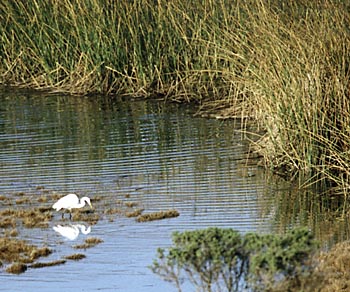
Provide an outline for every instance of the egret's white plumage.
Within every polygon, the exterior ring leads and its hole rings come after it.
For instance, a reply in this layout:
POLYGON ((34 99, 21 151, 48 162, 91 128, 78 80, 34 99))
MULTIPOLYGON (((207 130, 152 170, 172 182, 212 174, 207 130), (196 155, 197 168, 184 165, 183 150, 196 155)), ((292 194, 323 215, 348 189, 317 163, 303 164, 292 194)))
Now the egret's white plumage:
POLYGON ((61 210, 62 209, 67 209, 70 211, 75 208, 80 208, 84 207, 87 202, 90 206, 92 209, 90 198, 86 197, 81 198, 79 202, 79 200, 78 196, 75 194, 69 194, 59 199, 52 207, 53 208, 57 211, 61 210))

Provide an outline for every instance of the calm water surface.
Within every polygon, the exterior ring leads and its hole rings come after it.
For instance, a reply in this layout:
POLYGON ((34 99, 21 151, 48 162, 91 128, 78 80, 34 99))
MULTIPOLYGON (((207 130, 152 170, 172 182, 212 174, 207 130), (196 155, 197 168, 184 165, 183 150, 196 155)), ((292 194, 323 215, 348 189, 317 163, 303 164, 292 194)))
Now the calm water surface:
MULTIPOLYGON (((82 252, 88 257, 78 262, 69 261, 65 265, 41 269, 30 269, 22 275, 13 275, 0 271, 0 291, 96 291, 177 291, 172 285, 165 282, 147 268, 155 257, 157 247, 166 247, 171 245, 171 232, 216 226, 235 228, 243 233, 251 231, 264 232, 283 229, 294 224, 307 224, 313 229, 314 222, 326 219, 312 211, 314 207, 304 208, 301 203, 290 200, 290 192, 280 191, 284 186, 267 182, 266 174, 256 166, 255 161, 247 159, 248 147, 235 121, 223 121, 194 118, 190 109, 173 105, 141 101, 108 103, 85 98, 54 96, 49 97, 18 94, 1 93, 0 101, 0 195, 12 197, 21 192, 30 198, 49 192, 66 194, 72 192, 101 199, 104 206, 114 206, 119 201, 135 202, 147 212, 174 209, 180 211, 180 217, 138 224, 133 217, 103 215, 96 225, 90 226, 92 232, 67 239, 52 228, 69 223, 56 214, 48 228, 19 229, 19 237, 40 245, 46 245, 53 249, 53 253, 47 260, 55 260, 76 252, 72 246, 81 243, 89 236, 101 238, 105 242, 82 252), (280 214, 291 207, 277 204, 289 200, 295 213, 282 220, 280 214)), ((338 237, 347 237, 347 232, 333 232, 327 239, 336 241, 338 237)), ((343 221, 343 230, 347 228, 348 221, 343 221)), ((85 222, 71 222, 77 224, 88 226, 85 222)), ((54 202, 45 202, 49 206, 54 202)))

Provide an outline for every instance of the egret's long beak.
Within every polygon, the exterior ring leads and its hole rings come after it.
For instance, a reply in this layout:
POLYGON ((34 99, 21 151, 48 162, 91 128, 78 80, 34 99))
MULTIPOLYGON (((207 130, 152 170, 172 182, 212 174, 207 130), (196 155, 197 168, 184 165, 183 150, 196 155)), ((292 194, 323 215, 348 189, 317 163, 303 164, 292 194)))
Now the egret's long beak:
POLYGON ((90 208, 92 209, 92 205, 93 204, 89 203, 90 208))

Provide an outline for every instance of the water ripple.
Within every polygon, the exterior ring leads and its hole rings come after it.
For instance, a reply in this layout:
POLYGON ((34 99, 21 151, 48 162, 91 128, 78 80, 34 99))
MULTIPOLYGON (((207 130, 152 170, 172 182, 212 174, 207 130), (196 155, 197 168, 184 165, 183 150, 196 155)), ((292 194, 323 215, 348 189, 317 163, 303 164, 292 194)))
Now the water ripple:
MULTIPOLYGON (((180 212, 180 216, 176 218, 138 224, 133 218, 118 217, 113 220, 101 220, 92 228, 91 235, 102 238, 104 242, 94 248, 85 251, 87 258, 78 262, 70 262, 64 265, 45 269, 29 269, 25 274, 18 276, 0 273, 1 291, 83 291, 87 290, 118 291, 175 291, 174 287, 155 276, 147 267, 152 263, 157 247, 170 246, 172 232, 211 226, 231 227, 244 232, 269 229, 270 225, 263 217, 258 198, 265 188, 263 173, 253 164, 250 168, 253 176, 241 176, 240 171, 246 164, 246 148, 235 132, 235 125, 233 121, 224 122, 194 118, 184 114, 177 106, 164 108, 160 113, 158 106, 142 102, 118 105, 118 110, 94 111, 89 100, 58 97, 46 97, 24 98, 14 96, 9 99, 0 98, 3 109, 0 113, 0 195, 11 196, 23 191, 23 197, 31 198, 38 194, 37 188, 59 193, 77 192, 82 195, 100 196, 107 207, 115 205, 117 200, 128 198, 130 202, 135 202, 147 212, 176 209, 180 212)), ((72 244, 55 233, 52 227, 60 222, 59 215, 48 229, 24 229, 20 231, 20 237, 39 244, 46 244, 54 249, 53 259, 74 252, 72 244)), ((80 235, 74 244, 84 241, 84 235, 80 235)))

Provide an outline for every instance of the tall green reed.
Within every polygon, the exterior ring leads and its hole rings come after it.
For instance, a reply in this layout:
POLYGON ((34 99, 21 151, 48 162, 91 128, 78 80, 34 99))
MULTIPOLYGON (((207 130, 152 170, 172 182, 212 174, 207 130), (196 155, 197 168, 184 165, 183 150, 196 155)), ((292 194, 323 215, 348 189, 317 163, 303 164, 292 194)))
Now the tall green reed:
POLYGON ((325 0, 313 1, 299 0, 287 3, 280 0, 261 1, 219 0, 163 1, 61 0, 35 0, 29 3, 23 0, 0 2, 0 83, 25 87, 77 94, 101 93, 110 95, 119 94, 142 96, 158 95, 176 100, 195 101, 216 109, 225 108, 225 113, 231 116, 254 117, 266 131, 266 135, 257 142, 258 151, 263 154, 267 166, 280 170, 292 177, 299 174, 311 184, 318 181, 337 186, 343 192, 349 188, 349 143, 350 105, 349 99, 350 21, 350 6, 347 1, 325 0))
MULTIPOLYGON (((147 95, 153 92, 167 94, 177 94, 189 99, 185 95, 194 95, 186 88, 197 71, 207 68, 214 60, 200 57, 208 54, 208 45, 203 45, 203 40, 209 39, 207 19, 211 22, 221 16, 220 8, 209 1, 198 2, 136 1, 110 1, 106 0, 74 1, 70 0, 56 1, 47 1, 37 0, 29 4, 23 1, 0 3, 1 23, 0 32, 3 40, 2 65, 2 82, 38 88, 47 88, 74 93, 86 94, 90 92, 105 93, 122 93, 147 95)), ((189 87, 194 90, 195 86, 189 87)))

